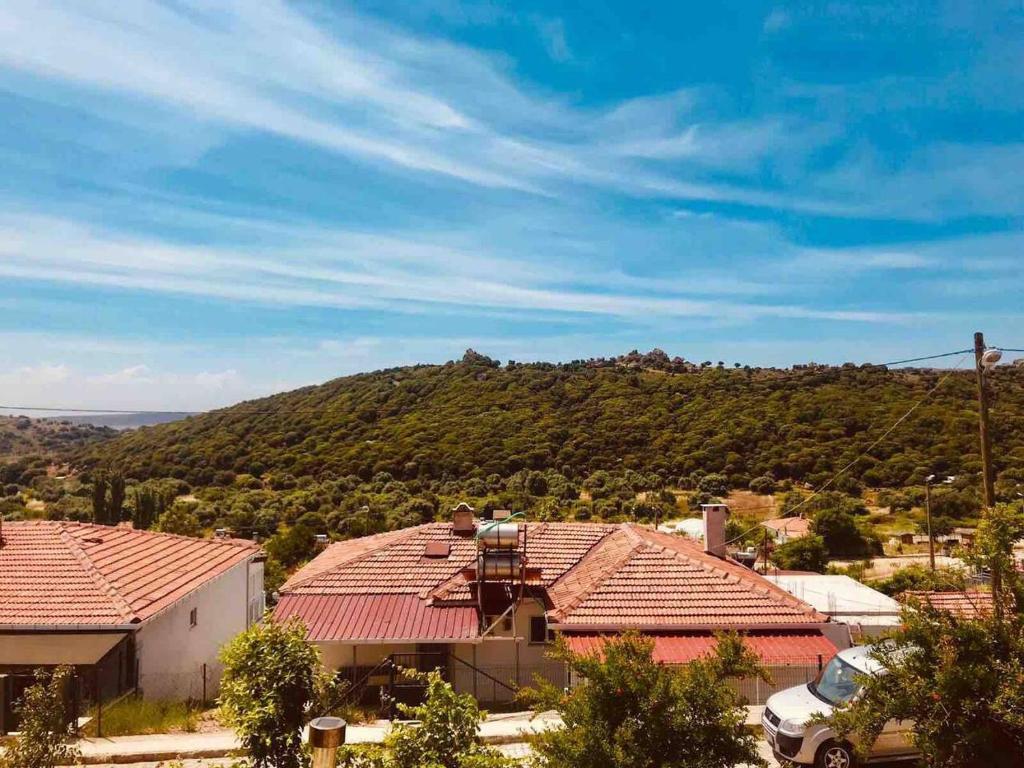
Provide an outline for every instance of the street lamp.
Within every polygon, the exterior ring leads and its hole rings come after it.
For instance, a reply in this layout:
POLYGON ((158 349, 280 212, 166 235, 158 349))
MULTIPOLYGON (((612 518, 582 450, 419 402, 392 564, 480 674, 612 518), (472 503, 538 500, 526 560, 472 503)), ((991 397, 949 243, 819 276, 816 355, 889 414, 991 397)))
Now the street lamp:
POLYGON ((932 533, 931 514, 931 499, 930 488, 932 484, 950 484, 955 480, 955 476, 947 476, 940 478, 936 474, 931 474, 925 478, 926 508, 926 520, 929 549, 929 555, 930 567, 932 571, 936 570, 934 547, 934 541, 932 533))
POLYGON ((308 738, 312 753, 312 768, 335 768, 337 760, 337 750, 345 742, 346 728, 346 722, 341 718, 330 716, 314 718, 309 724, 309 734, 308 738))

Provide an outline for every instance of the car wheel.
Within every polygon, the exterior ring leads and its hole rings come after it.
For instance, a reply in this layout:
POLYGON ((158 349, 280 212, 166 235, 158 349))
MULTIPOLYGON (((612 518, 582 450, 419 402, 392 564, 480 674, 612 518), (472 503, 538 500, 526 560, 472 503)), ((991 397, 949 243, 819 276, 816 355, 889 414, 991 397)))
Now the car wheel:
POLYGON ((816 757, 815 764, 815 768, 855 768, 856 763, 854 754, 852 749, 849 744, 831 741, 823 745, 819 750, 816 757))

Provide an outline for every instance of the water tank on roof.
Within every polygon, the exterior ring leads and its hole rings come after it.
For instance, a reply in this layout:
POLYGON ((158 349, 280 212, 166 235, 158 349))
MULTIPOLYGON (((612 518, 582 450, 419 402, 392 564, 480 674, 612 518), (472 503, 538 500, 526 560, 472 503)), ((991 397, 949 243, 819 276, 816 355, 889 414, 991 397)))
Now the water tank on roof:
POLYGON ((483 580, 494 579, 510 579, 519 577, 521 573, 521 557, 518 551, 508 549, 495 551, 491 550, 483 552, 481 560, 482 576, 483 580))
POLYGON ((498 523, 482 529, 478 535, 479 542, 489 548, 506 549, 519 548, 519 526, 515 523, 498 523))

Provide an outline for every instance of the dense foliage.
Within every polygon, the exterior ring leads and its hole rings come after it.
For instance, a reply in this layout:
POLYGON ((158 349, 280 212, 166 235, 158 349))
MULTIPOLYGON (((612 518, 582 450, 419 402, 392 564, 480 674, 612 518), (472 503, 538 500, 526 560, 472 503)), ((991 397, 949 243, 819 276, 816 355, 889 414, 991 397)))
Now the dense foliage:
POLYGON ((36 471, 45 474, 47 464, 46 457, 53 457, 115 436, 118 432, 112 428, 85 424, 74 424, 69 421, 46 419, 31 419, 25 416, 8 416, 0 414, 0 461, 30 457, 25 463, 25 471, 36 471), (40 467, 37 463, 37 459, 43 462, 40 467))
MULTIPOLYGON (((352 376, 158 426, 142 428, 74 453, 75 462, 83 467, 112 466, 139 480, 174 476, 194 486, 231 486, 239 476, 270 479, 271 487, 286 487, 304 477, 323 479, 354 476, 366 482, 382 472, 402 482, 506 478, 522 470, 555 471, 577 486, 598 470, 652 473, 671 486, 695 472, 721 474, 730 487, 746 488, 753 479, 767 477, 820 485, 846 464, 936 384, 943 372, 929 370, 893 371, 871 366, 818 367, 792 371, 705 368, 695 371, 651 370, 608 363, 510 364, 503 367, 479 355, 468 355, 464 362, 386 370, 352 376)), ((882 488, 917 483, 929 472, 976 475, 980 467, 972 374, 955 373, 888 439, 850 469, 848 481, 882 488)), ((1008 366, 992 372, 998 469, 1012 471, 1006 481, 1017 482, 1024 453, 1024 369, 1008 366)))
POLYGON ((73 736, 66 706, 71 699, 70 687, 73 683, 74 669, 65 666, 49 670, 37 670, 34 684, 27 688, 19 704, 20 732, 6 747, 0 755, 0 768, 52 768, 56 765, 74 764, 78 757, 78 750, 71 744, 73 736))
POLYGON ((914 722, 914 740, 925 756, 927 764, 939 768, 1008 768, 1020 766, 1024 748, 1024 615, 1020 611, 1023 595, 1020 573, 1013 567, 1012 544, 1024 536, 1024 513, 1005 505, 988 513, 980 526, 973 559, 992 573, 996 611, 969 619, 918 604, 904 612, 904 624, 888 643, 876 645, 874 655, 888 672, 865 679, 862 694, 830 719, 839 734, 855 734, 860 745, 872 744, 886 722, 892 719, 914 722))
POLYGON ((730 678, 765 674, 758 661, 736 635, 721 635, 714 655, 679 667, 656 664, 652 658, 653 642, 636 634, 627 634, 606 644, 603 657, 575 655, 560 643, 555 652, 583 682, 568 692, 542 680, 533 696, 538 708, 558 710, 565 727, 540 733, 531 740, 539 768, 730 768, 737 764, 764 765, 757 752, 755 737, 745 729, 746 712, 737 693, 726 682, 730 678))
POLYGON ((278 623, 267 621, 253 626, 233 639, 221 652, 224 670, 219 701, 222 717, 235 729, 253 768, 300 768, 308 762, 302 746, 302 730, 309 718, 310 712, 324 700, 327 684, 316 649, 305 640, 306 630, 300 622, 278 623))

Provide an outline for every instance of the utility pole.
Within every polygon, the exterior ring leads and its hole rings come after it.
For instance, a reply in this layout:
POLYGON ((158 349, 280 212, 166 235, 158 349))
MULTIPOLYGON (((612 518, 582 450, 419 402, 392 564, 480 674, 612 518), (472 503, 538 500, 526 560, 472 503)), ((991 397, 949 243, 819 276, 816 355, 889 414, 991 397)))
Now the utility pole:
POLYGON ((931 496, 930 492, 931 482, 931 476, 925 480, 926 506, 926 514, 930 569, 934 572, 936 569, 934 547, 934 540, 932 532, 931 517, 931 496))
POLYGON ((983 333, 977 331, 974 335, 974 347, 976 363, 976 372, 979 408, 979 419, 984 499, 986 507, 991 508, 995 502, 990 427, 989 422, 988 395, 985 377, 985 368, 983 364, 983 358, 986 348, 983 333))

